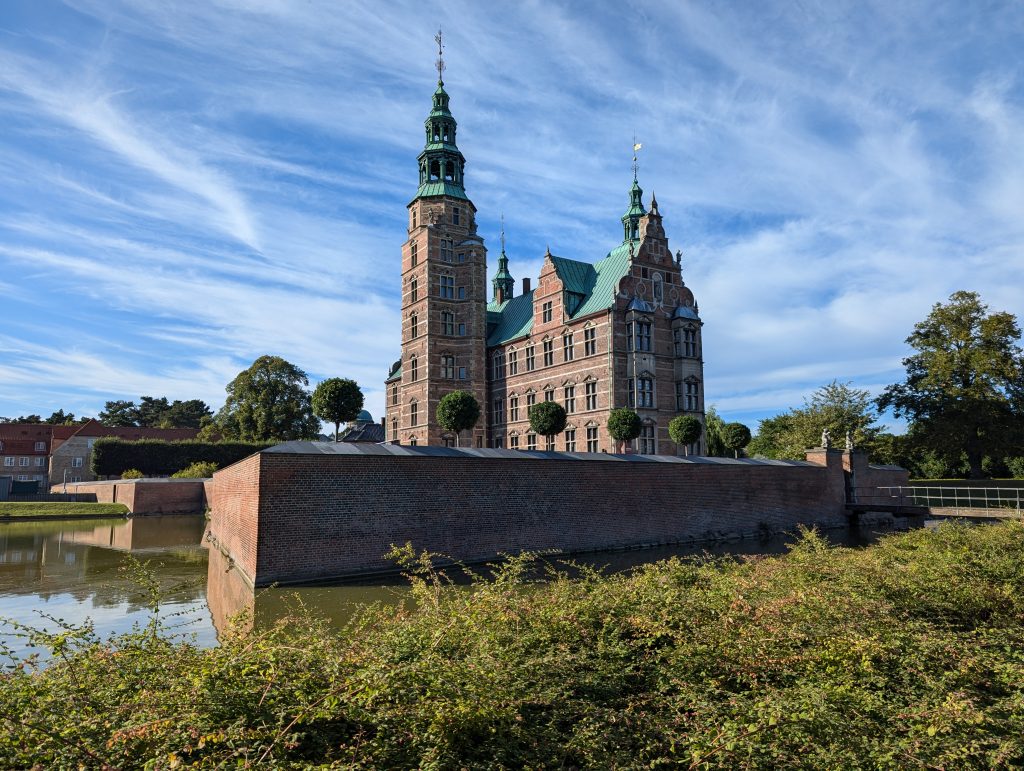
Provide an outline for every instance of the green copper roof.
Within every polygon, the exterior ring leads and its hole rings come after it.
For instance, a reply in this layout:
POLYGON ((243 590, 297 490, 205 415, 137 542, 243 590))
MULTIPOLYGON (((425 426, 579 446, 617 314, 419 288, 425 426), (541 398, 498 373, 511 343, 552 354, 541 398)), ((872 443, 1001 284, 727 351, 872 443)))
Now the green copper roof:
POLYGON ((449 181, 431 181, 420 185, 414 198, 437 196, 448 196, 462 199, 469 200, 462 186, 449 181))
POLYGON ((492 346, 526 335, 532 329, 533 319, 533 290, 531 292, 515 297, 500 304, 493 301, 487 305, 489 321, 495 321, 497 325, 488 336, 487 346, 492 346))
POLYGON ((631 204, 624 217, 638 216, 642 216, 647 213, 642 202, 642 190, 635 178, 630 192, 631 204))
MULTIPOLYGON (((629 241, 611 250, 599 263, 592 264, 555 256, 551 257, 557 274, 565 286, 566 291, 580 296, 582 300, 570 317, 575 318, 613 307, 619 283, 629 270, 629 241)), ((489 324, 495 324, 488 335, 487 346, 495 346, 525 336, 533 329, 533 291, 499 304, 492 301, 487 307, 489 324)))

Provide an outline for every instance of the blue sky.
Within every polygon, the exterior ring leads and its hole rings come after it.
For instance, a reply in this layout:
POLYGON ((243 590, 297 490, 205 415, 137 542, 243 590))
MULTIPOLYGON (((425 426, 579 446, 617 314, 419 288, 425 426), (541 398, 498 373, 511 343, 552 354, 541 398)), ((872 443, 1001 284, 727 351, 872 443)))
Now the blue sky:
POLYGON ((960 288, 979 291, 992 308, 1024 315, 1024 4, 972 2, 609 3, 341 2, 333 0, 2 0, 0 24, 0 416, 64 409, 94 415, 108 399, 153 395, 223 404, 225 384, 262 353, 281 355, 309 372, 312 381, 342 375, 358 380, 376 417, 382 412, 382 379, 399 350, 399 263, 407 203, 415 191, 423 125, 436 79, 433 34, 445 29, 448 89, 480 228, 495 257, 503 212, 513 275, 536 277, 545 251, 595 262, 621 239, 619 218, 627 206, 633 134, 642 142, 640 180, 647 194, 656 191, 672 248, 683 249, 684 274, 705 319, 706 397, 728 418, 750 423, 793 406, 833 377, 876 392, 901 378, 906 336, 932 305, 960 288))

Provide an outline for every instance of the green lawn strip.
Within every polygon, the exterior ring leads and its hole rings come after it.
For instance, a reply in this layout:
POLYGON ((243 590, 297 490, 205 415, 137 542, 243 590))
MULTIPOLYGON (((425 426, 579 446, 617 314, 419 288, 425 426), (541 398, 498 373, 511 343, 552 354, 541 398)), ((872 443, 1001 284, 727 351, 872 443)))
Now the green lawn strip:
POLYGON ((0 519, 90 517, 102 517, 123 516, 129 513, 125 504, 113 503, 67 502, 55 501, 33 502, 6 502, 0 502, 0 519))

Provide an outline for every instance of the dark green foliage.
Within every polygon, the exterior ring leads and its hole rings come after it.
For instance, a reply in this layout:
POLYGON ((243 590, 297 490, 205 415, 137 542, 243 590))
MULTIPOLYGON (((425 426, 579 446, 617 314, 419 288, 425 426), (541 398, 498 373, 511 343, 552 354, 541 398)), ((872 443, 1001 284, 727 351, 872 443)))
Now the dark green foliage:
POLYGON ((850 432, 857 448, 871 453, 875 436, 882 430, 875 425, 877 418, 869 391, 853 388, 851 384, 833 381, 814 392, 803 407, 760 421, 758 433, 749 444, 748 455, 777 459, 804 459, 806 449, 820 445, 822 431, 827 428, 836 446, 843 446, 846 433, 850 432))
POLYGON ((567 419, 566 411, 562 405, 553 401, 546 401, 535 405, 529 410, 529 421, 531 429, 536 433, 543 436, 553 436, 565 430, 567 419))
POLYGON ((74 413, 66 412, 62 409, 59 409, 51 414, 44 422, 49 424, 58 425, 66 425, 73 424, 76 422, 74 413))
POLYGON ((87 627, 36 636, 55 651, 47 670, 20 667, 0 676, 0 768, 78 768, 420 768, 961 769, 1020 768, 1024 758, 1024 524, 984 527, 947 526, 892 536, 865 550, 833 549, 811 532, 785 556, 744 561, 665 561, 626 575, 550 575, 546 585, 531 580, 528 560, 518 558, 471 587, 451 587, 408 547, 397 551, 409 568, 413 596, 399 607, 369 607, 338 633, 308 619, 286 619, 268 631, 248 632, 244 623, 220 636, 218 647, 205 650, 164 640, 159 623, 103 643, 87 627))
POLYGON ((700 438, 703 428, 701 422, 695 417, 691 415, 678 415, 669 422, 668 429, 669 435, 673 442, 682 447, 686 447, 695 442, 700 438))
POLYGON ((273 356, 262 356, 230 382, 226 388, 228 395, 224 406, 217 416, 218 427, 224 436, 245 441, 280 441, 317 438, 320 431, 320 422, 313 413, 309 394, 305 389, 309 379, 301 369, 279 357, 273 356))
POLYGON ((341 378, 330 378, 319 383, 313 393, 311 403, 314 414, 322 420, 335 424, 335 442, 339 440, 340 423, 355 420, 363 406, 364 400, 363 395, 358 385, 354 380, 341 378))
POLYGON ((20 416, 13 418, 0 418, 0 422, 5 423, 23 423, 40 424, 44 422, 41 416, 37 414, 31 414, 29 415, 20 416))
POLYGON ((474 427, 479 419, 481 407, 473 395, 467 391, 459 390, 444 395, 438 404, 436 411, 436 420, 443 430, 455 432, 457 444, 460 432, 474 427))
POLYGON ((627 408, 615 408, 610 411, 607 423, 607 428, 611 437, 619 443, 632 441, 640 435, 642 428, 642 423, 640 417, 634 410, 627 408))
POLYGON ((727 457, 732 454, 725 445, 722 432, 726 422, 718 414, 714 406, 708 406, 705 411, 704 424, 706 455, 714 457, 727 457))
POLYGON ((267 447, 267 443, 182 441, 146 440, 131 441, 113 438, 99 438, 93 447, 91 466, 94 473, 100 476, 119 476, 126 470, 137 469, 147 476, 168 476, 196 462, 208 462, 216 464, 217 468, 223 468, 267 447))
POLYGON ((990 313, 977 293, 961 291, 951 295, 947 304, 937 303, 925 320, 916 325, 906 342, 917 352, 903 361, 907 374, 906 381, 887 387, 878 401, 880 409, 892 408, 897 417, 906 415, 913 423, 913 430, 925 447, 952 463, 965 453, 971 478, 984 477, 983 459, 987 455, 998 458, 1024 447, 1024 353, 1018 344, 1022 334, 1014 316, 1005 312, 990 313))
POLYGON ((723 428, 723 439, 726 447, 733 451, 736 457, 739 458, 739 452, 750 443, 752 437, 750 430, 746 425, 736 422, 726 424, 723 428))
POLYGON ((141 396, 138 404, 127 400, 106 401, 104 410, 99 413, 98 420, 105 425, 114 427, 125 426, 173 428, 200 428, 203 420, 212 417, 212 412, 206 403, 199 399, 170 401, 165 397, 141 396))
POLYGON ((140 470, 136 469, 128 469, 121 473, 121 479, 138 479, 146 477, 140 470))
POLYGON ((171 475, 172 478, 189 479, 203 479, 212 477, 218 468, 216 463, 205 461, 198 461, 191 464, 171 475))

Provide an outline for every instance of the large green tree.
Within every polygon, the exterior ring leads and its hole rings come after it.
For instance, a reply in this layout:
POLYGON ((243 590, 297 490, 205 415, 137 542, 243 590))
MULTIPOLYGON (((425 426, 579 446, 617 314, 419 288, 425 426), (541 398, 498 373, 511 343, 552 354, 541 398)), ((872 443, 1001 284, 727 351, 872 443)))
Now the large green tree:
POLYGON ((464 390, 457 390, 447 394, 440 400, 436 409, 436 420, 443 430, 454 432, 456 436, 456 445, 459 446, 459 436, 462 431, 473 428, 479 419, 481 410, 478 402, 472 394, 464 390))
POLYGON ((340 423, 355 420, 364 405, 364 397, 358 385, 354 380, 343 378, 329 378, 318 384, 313 393, 311 402, 314 414, 322 420, 335 424, 335 442, 340 441, 340 423))
POLYGON ((174 400, 160 418, 159 425, 163 427, 182 428, 201 428, 205 419, 212 417, 213 413, 209 406, 202 400, 198 399, 174 400))
POLYGON ((945 304, 937 303, 925 320, 917 324, 906 341, 917 353, 903 360, 907 380, 887 387, 877 402, 880 409, 891 408, 898 418, 904 416, 912 421, 915 433, 924 446, 948 458, 965 454, 971 478, 984 477, 983 460, 986 455, 997 458, 1018 452, 1024 441, 1024 353, 1018 343, 1022 333, 1014 316, 1006 312, 990 312, 976 292, 958 291, 945 304))
POLYGON ((260 357, 248 368, 237 375, 226 387, 227 397, 225 404, 218 414, 217 421, 225 438, 235 438, 245 441, 278 441, 315 438, 320 432, 320 422, 313 413, 309 393, 305 390, 309 379, 304 371, 280 357, 266 355, 260 357))
POLYGON ((747 447, 747 455, 778 459, 804 459, 806 449, 820 444, 822 431, 827 428, 836 443, 842 443, 847 432, 851 433, 856 446, 870 453, 873 449, 874 439, 881 429, 876 425, 877 417, 872 398, 867 390, 854 388, 849 382, 843 383, 834 380, 818 389, 805 401, 804 406, 760 421, 758 432, 747 447))
POLYGON ((106 402, 103 410, 98 413, 98 420, 104 425, 113 427, 126 426, 136 426, 138 418, 137 408, 133 400, 112 400, 106 402))

